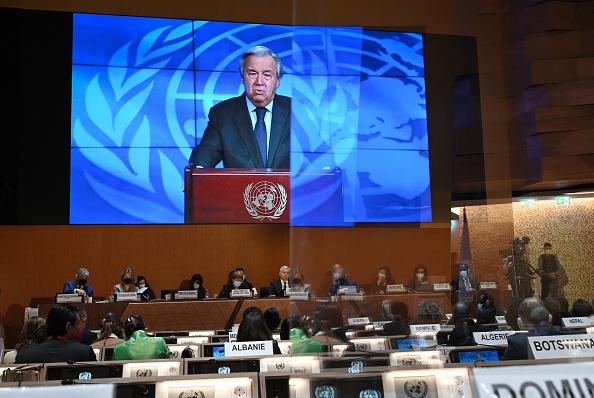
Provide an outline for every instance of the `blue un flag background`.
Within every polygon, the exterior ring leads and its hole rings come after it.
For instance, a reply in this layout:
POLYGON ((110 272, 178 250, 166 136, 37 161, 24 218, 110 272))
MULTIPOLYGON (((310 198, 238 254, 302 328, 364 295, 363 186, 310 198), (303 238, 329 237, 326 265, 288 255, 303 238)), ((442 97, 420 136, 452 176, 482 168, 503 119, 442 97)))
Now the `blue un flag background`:
POLYGON ((345 217, 335 224, 375 221, 431 221, 431 211, 423 61, 422 36, 417 34, 371 31, 355 28, 300 27, 77 14, 74 18, 72 115, 71 223, 183 223, 182 174, 191 150, 199 141, 206 126, 208 111, 213 104, 244 92, 237 69, 242 52, 254 45, 267 45, 283 59, 285 73, 277 93, 293 97, 292 142, 292 193, 291 216, 295 225, 317 225, 307 214, 330 198, 338 186, 310 193, 305 189, 315 171, 341 168, 343 176, 345 217))

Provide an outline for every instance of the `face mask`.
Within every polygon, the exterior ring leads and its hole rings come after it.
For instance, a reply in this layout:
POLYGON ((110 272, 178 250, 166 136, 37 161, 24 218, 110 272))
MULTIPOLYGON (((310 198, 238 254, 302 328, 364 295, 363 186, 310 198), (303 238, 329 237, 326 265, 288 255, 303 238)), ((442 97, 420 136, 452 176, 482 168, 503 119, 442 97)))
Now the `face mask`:
POLYGON ((146 285, 143 283, 142 283, 137 286, 140 288, 144 288, 146 285))
POLYGON ((425 274, 423 273, 417 273, 416 275, 418 279, 423 279, 425 274))
POLYGON ((237 288, 241 286, 242 282, 240 281, 234 281, 233 283, 234 287, 236 287, 237 288))
POLYGON ((460 271, 460 276, 464 278, 465 277, 468 275, 468 271, 460 271))
POLYGON ((297 285, 301 284, 302 280, 303 279, 298 278, 294 278, 292 281, 292 283, 295 285, 297 285))
POLYGON ((483 309, 483 304, 479 303, 478 305, 478 309, 479 311, 483 309))
POLYGON ((87 280, 85 279, 79 279, 78 282, 79 286, 84 286, 87 282, 87 280))
POLYGON ((125 278, 123 281, 125 285, 130 285, 132 283, 132 279, 130 278, 125 278))
POLYGON ((334 273, 333 276, 334 280, 336 280, 340 279, 341 275, 341 273, 334 273))
POLYGON ((194 289, 198 290, 200 288, 200 284, 196 283, 194 283, 194 289))

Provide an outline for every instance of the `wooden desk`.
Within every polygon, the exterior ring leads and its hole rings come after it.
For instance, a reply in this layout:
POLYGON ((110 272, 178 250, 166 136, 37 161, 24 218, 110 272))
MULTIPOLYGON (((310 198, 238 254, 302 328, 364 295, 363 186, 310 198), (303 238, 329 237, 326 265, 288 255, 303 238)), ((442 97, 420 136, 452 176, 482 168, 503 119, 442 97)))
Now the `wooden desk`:
MULTIPOLYGON (((80 307, 84 309, 87 314, 87 328, 93 330, 101 328, 101 321, 107 313, 112 312, 121 317, 129 303, 127 302, 110 302, 106 303, 77 303, 71 304, 76 307, 80 307)), ((38 316, 47 318, 47 316, 50 310, 55 304, 39 304, 38 309, 38 316)))

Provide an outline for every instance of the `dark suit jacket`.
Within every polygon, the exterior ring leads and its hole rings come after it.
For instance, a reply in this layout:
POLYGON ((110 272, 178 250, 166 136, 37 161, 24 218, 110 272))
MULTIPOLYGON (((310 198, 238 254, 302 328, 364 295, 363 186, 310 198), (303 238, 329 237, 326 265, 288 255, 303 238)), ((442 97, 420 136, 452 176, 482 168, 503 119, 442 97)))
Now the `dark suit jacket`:
MULTIPOLYGON (((280 278, 270 282, 269 289, 269 296, 282 297, 288 296, 288 294, 284 294, 280 278)), ((291 282, 287 281, 287 287, 291 287, 290 283, 291 282)))
POLYGON ((529 346, 528 337, 567 334, 573 334, 573 332, 551 324, 546 321, 542 321, 535 325, 533 329, 526 333, 518 333, 508 337, 508 346, 505 351, 502 359, 507 360, 515 360, 528 359, 528 354, 529 346))
POLYGON ((15 363, 41 363, 62 362, 73 361, 78 362, 95 361, 97 360, 94 352, 91 346, 68 340, 50 339, 38 345, 21 349, 18 353, 16 357, 15 363))
POLYGON ((291 98, 275 94, 273 105, 272 116, 272 125, 270 129, 270 138, 267 164, 263 166, 246 103, 246 94, 226 100, 212 107, 209 113, 209 122, 200 143, 192 152, 189 162, 205 168, 213 168, 222 160, 225 168, 267 168, 290 169, 290 128, 291 98))
MULTIPOLYGON (((219 293, 218 298, 230 298, 230 294, 234 287, 233 283, 226 283, 228 284, 223 285, 222 291, 219 293)), ((244 282, 240 285, 239 289, 248 289, 251 287, 244 282)))
MULTIPOLYGON (((72 294, 74 293, 74 289, 78 287, 78 283, 74 281, 70 282, 66 282, 63 287, 63 293, 66 294, 72 294)), ((94 296, 94 291, 93 287, 92 287, 87 284, 86 284, 81 288, 86 292, 87 296, 92 297, 94 296)))

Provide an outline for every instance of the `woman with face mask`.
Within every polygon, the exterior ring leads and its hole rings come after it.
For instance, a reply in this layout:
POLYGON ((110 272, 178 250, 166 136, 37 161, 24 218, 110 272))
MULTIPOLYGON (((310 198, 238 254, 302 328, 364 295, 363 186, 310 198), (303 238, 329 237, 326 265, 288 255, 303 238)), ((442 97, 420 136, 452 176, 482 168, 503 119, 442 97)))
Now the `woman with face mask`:
POLYGON ((197 290, 198 292, 198 298, 199 300, 203 300, 205 298, 206 290, 203 285, 203 277, 199 274, 194 274, 191 279, 188 288, 188 290, 197 290))
POLYGON ((133 283, 135 279, 135 274, 132 268, 126 268, 120 273, 120 277, 121 283, 114 286, 114 294, 128 292, 137 292, 139 288, 133 283))
POLYGON ((152 289, 144 276, 138 276, 135 285, 139 288, 138 292, 142 295, 141 296, 142 301, 148 301, 155 300, 156 298, 154 291, 152 289))
POLYGON ((250 289, 248 285, 244 282, 243 277, 243 273, 239 271, 234 271, 231 275, 231 282, 223 285, 222 291, 219 293, 218 298, 230 298, 231 291, 235 290, 244 289, 250 289))
POLYGON ((311 293, 312 292, 310 284, 304 283, 304 276, 302 272, 297 268, 291 269, 291 277, 290 275, 291 283, 291 289, 295 291, 303 292, 307 292, 311 293))
POLYGON ((412 292, 429 292, 433 291, 433 286, 430 279, 428 275, 428 269, 422 264, 418 264, 415 268, 413 272, 413 276, 410 280, 407 285, 408 290, 412 292))

